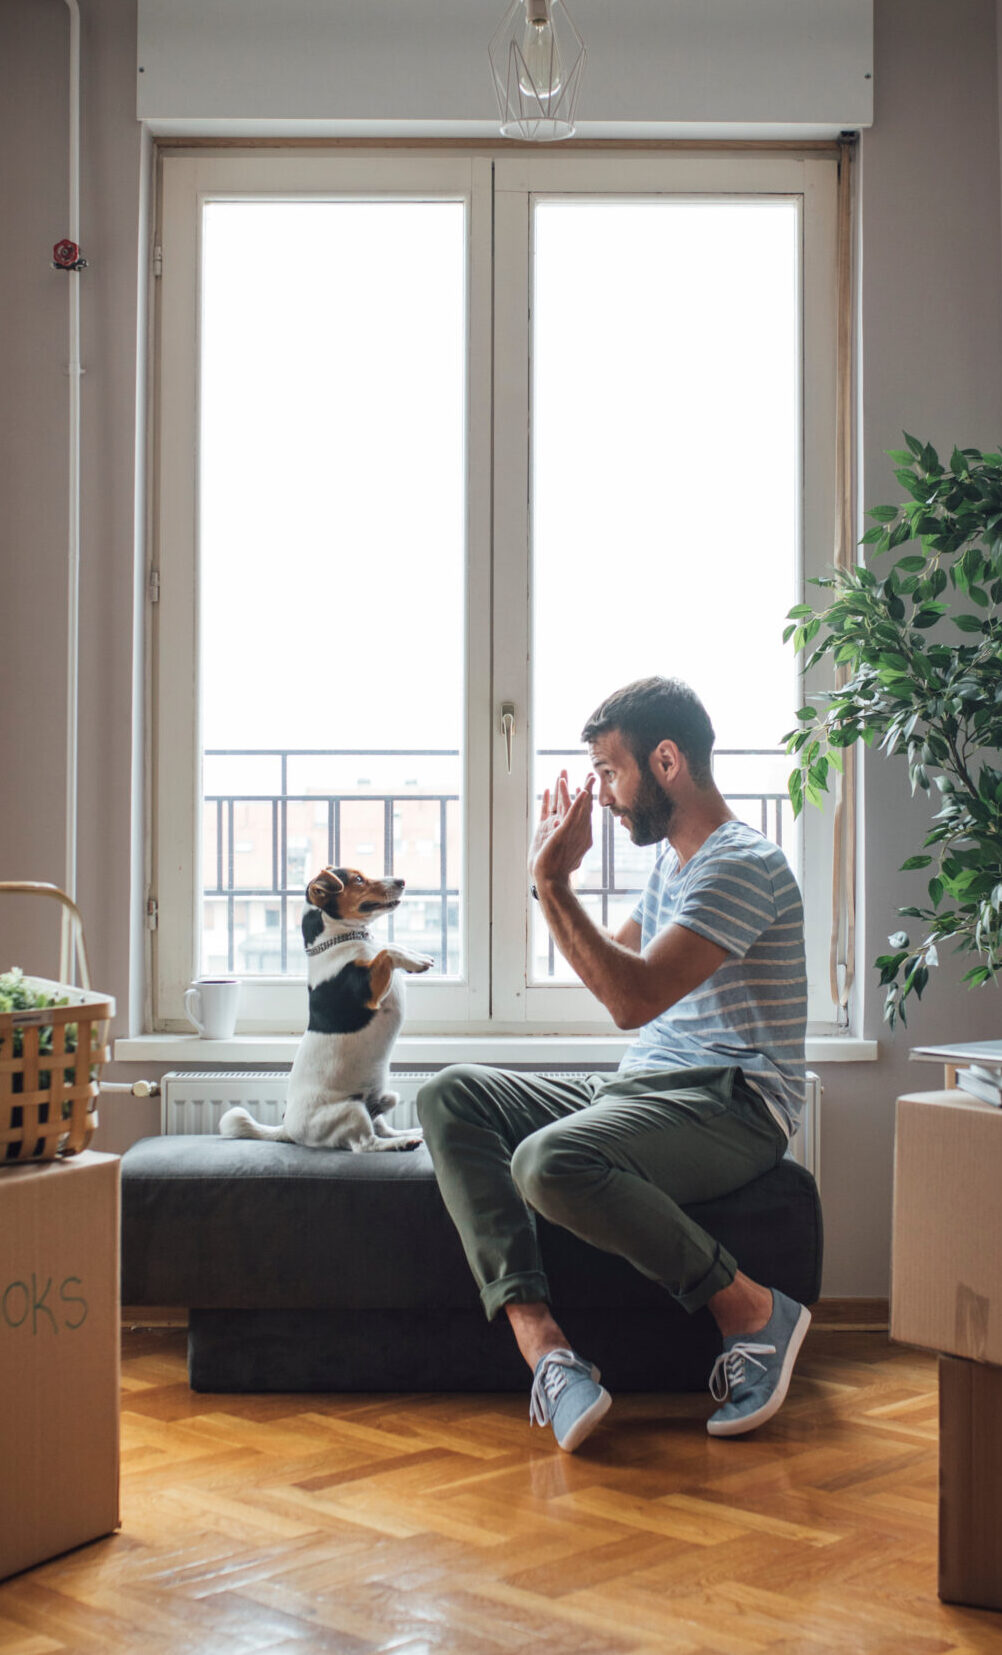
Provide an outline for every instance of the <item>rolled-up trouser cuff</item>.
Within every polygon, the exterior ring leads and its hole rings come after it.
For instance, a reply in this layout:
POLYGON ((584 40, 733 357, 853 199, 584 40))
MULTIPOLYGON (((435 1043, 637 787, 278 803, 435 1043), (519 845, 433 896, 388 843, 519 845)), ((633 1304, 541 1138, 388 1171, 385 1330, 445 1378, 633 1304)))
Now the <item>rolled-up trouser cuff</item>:
POLYGON ((716 1293, 730 1285, 735 1278, 738 1266, 732 1255, 717 1242, 714 1259, 709 1269, 701 1280, 683 1292, 679 1292, 674 1295, 679 1303, 690 1313, 703 1308, 716 1293))
POLYGON ((481 1300, 488 1319, 493 1320, 499 1310, 507 1303, 549 1303, 549 1288, 546 1276, 540 1271, 511 1274, 499 1280, 486 1283, 480 1291, 481 1300))

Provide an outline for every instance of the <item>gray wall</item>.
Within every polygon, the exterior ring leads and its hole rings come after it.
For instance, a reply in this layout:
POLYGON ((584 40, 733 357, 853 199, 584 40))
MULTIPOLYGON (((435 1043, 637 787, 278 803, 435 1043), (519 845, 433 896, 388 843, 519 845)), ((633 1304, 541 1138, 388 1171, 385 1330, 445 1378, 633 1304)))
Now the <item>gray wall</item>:
MULTIPOLYGON (((0 13, 0 433, 0 878, 64 881, 67 478, 67 281, 78 279, 50 269, 52 245, 68 233, 67 158, 68 10, 61 0, 4 0, 0 13)), ((82 239, 90 267, 82 275, 82 504, 79 899, 86 916, 95 982, 117 995, 122 1031, 128 1019, 132 761, 137 282, 141 134, 135 118, 135 19, 130 0, 82 0, 82 239)), ((46 911, 40 939, 37 900, 10 896, 0 901, 0 959, 54 972, 57 929, 46 911)))
MULTIPOLYGON (((861 495, 867 505, 895 497, 886 448, 898 445, 902 426, 939 444, 995 445, 1002 436, 999 88, 995 0, 876 0, 875 125, 863 139, 861 177, 862 268, 861 495)), ((0 10, 0 219, 4 255, 0 268, 0 500, 0 877, 62 881, 65 617, 66 280, 48 267, 51 246, 65 231, 67 12, 61 0, 5 0, 0 10)), ((142 893, 135 888, 133 780, 139 757, 133 703, 134 672, 141 682, 134 628, 138 248, 143 235, 139 198, 145 158, 134 113, 135 0, 83 0, 83 168, 84 282, 84 447, 80 853, 78 896, 87 919, 96 983, 117 995, 119 1034, 141 1021, 130 963, 130 935, 142 893)), ((911 801, 902 768, 868 755, 863 780, 861 990, 866 1034, 882 1041, 878 1064, 824 1067, 824 1191, 827 1234, 826 1294, 871 1296, 887 1293, 894 1099, 901 1090, 935 1084, 936 1072, 907 1063, 909 1044, 998 1035, 1000 1006, 996 990, 969 997, 949 959, 907 1029, 888 1040, 869 962, 895 927, 895 907, 921 889, 896 868, 920 837, 922 806, 911 801)), ((38 914, 19 897, 0 906, 0 967, 18 960, 37 972, 56 968, 38 936, 38 914)), ((109 1099, 102 1103, 101 1146, 117 1149, 156 1126, 156 1108, 109 1099)))

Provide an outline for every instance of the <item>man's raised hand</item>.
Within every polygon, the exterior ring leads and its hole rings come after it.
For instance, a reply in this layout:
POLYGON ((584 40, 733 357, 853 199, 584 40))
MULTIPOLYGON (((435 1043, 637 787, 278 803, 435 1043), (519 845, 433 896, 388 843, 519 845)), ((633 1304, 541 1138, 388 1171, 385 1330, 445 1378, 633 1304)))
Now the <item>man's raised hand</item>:
POLYGON ((573 799, 570 794, 567 771, 560 772, 553 791, 544 790, 540 816, 529 858, 530 877, 537 886, 549 882, 565 882, 580 865, 592 844, 592 806, 595 775, 589 774, 583 788, 576 789, 573 799))

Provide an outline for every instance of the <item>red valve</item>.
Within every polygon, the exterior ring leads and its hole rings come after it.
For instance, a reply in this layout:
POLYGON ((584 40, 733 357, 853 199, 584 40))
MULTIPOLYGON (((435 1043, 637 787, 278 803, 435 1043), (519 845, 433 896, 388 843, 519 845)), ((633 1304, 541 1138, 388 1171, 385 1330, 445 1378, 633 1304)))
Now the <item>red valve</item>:
POLYGON ((74 242, 68 239, 63 239, 55 244, 53 248, 53 268, 70 271, 76 271, 85 267, 87 262, 81 255, 79 246, 74 242))

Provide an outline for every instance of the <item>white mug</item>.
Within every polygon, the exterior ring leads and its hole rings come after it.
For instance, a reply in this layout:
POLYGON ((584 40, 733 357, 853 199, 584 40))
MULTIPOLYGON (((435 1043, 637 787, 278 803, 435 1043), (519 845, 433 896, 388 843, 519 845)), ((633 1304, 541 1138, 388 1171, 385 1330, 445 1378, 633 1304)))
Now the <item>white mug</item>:
POLYGON ((203 978, 195 980, 184 996, 185 1012, 203 1039, 227 1039, 233 1036, 237 1018, 241 983, 235 978, 203 978))

